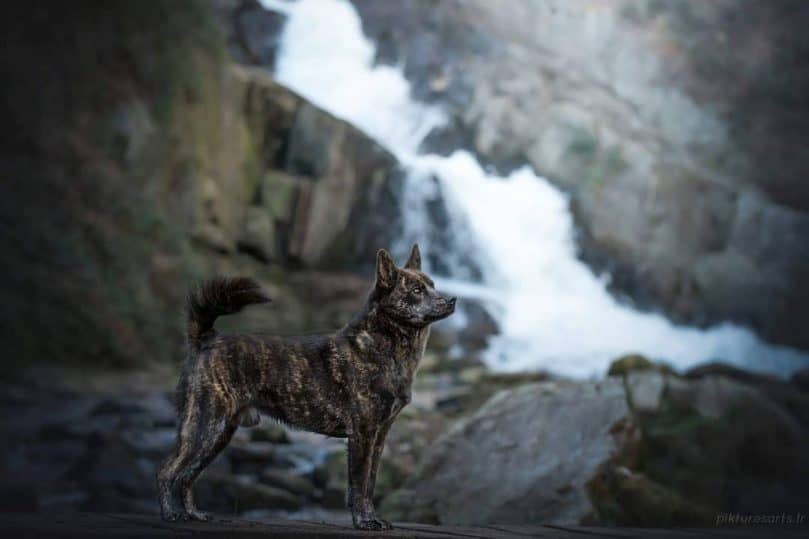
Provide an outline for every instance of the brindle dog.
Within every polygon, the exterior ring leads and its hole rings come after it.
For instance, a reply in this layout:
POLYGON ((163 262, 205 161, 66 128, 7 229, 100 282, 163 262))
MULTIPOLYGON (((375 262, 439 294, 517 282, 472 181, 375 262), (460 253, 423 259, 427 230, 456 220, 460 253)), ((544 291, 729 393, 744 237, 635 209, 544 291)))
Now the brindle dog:
POLYGON ((426 346, 431 323, 453 314, 456 300, 437 293, 432 280, 422 272, 418 245, 414 245, 406 265, 399 269, 385 249, 377 253, 375 283, 363 308, 346 326, 332 334, 289 338, 251 334, 229 335, 218 333, 212 326, 217 316, 234 313, 246 306, 270 301, 251 278, 211 279, 188 295, 187 357, 178 387, 178 410, 180 421, 176 448, 157 474, 162 517, 166 520, 206 520, 211 517, 195 508, 191 487, 198 476, 229 441, 240 422, 255 422, 255 409, 290 426, 331 436, 348 438, 348 480, 347 503, 356 529, 389 530, 392 524, 376 516, 372 500, 376 476, 386 434, 400 411, 410 402, 413 377, 426 346))

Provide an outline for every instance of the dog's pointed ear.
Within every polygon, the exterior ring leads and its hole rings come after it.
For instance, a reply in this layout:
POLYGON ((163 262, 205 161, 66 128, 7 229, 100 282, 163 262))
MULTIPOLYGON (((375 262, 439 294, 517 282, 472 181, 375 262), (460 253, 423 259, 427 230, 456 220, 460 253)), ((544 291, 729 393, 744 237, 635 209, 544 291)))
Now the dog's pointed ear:
POLYGON ((417 243, 414 243, 411 249, 410 255, 404 267, 407 269, 421 270, 421 257, 419 248, 417 243))
POLYGON ((394 261, 389 253, 384 249, 380 249, 377 254, 376 265, 376 287, 384 289, 391 289, 395 283, 397 269, 394 261))

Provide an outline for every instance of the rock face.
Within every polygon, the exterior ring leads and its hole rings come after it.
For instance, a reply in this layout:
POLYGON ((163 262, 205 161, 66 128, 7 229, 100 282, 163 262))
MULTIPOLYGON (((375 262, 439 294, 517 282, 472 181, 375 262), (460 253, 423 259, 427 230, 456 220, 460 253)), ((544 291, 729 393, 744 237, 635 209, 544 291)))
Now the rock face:
MULTIPOLYGON (((5 260, 0 286, 6 307, 0 317, 0 334, 9 347, 5 370, 39 361, 140 365, 148 361, 173 362, 182 357, 182 302, 189 283, 216 274, 249 274, 261 281, 276 301, 251 327, 286 333, 334 328, 334 309, 322 317, 324 298, 292 285, 290 275, 298 269, 359 272, 373 264, 376 249, 390 244, 397 231, 398 166, 394 157, 356 129, 313 106, 258 71, 237 67, 230 59, 215 16, 244 8, 238 20, 268 26, 248 13, 257 3, 219 1, 215 10, 205 1, 175 2, 160 0, 136 6, 117 1, 100 8, 89 4, 40 10, 20 5, 4 6, 3 25, 8 42, 1 52, 5 84, 0 109, 11 127, 1 134, 0 161, 4 178, 0 209, 8 225, 0 235, 5 260)), ((251 28, 250 47, 257 46, 261 28, 251 28)), ((347 313, 335 317, 344 324, 347 313)))
POLYGON ((222 142, 236 146, 230 153, 245 156, 246 177, 236 176, 239 186, 231 186, 212 180, 210 192, 203 192, 200 207, 201 230, 215 231, 209 241, 218 241, 227 251, 242 247, 262 259, 289 265, 333 269, 373 263, 376 246, 389 243, 397 234, 396 215, 397 163, 394 157, 358 130, 315 107, 275 82, 262 71, 233 66, 225 76, 225 93, 237 122, 231 139, 222 142), (378 212, 392 217, 385 226, 370 220, 378 212), (242 195, 236 197, 232 187, 241 187, 242 195))
POLYGON ((503 4, 482 0, 437 2, 383 2, 352 0, 360 14, 366 34, 378 44, 378 61, 402 65, 417 98, 442 104, 453 118, 447 131, 435 134, 427 147, 440 151, 462 146, 471 149, 483 160, 505 168, 526 163, 569 193, 580 228, 584 258, 597 267, 613 271, 613 287, 648 305, 660 305, 676 318, 699 322, 729 319, 752 325, 775 341, 806 347, 809 337, 798 327, 808 315, 809 244, 801 239, 809 235, 809 190, 802 178, 809 163, 809 109, 799 96, 809 92, 809 75, 794 59, 807 54, 799 29, 809 24, 809 11, 800 1, 690 3, 628 0, 615 2, 520 0, 503 4))
POLYGON ((610 379, 595 385, 549 382, 527 385, 511 391, 498 393, 472 416, 459 422, 427 452, 415 473, 396 494, 387 499, 383 509, 394 518, 446 524, 479 525, 489 523, 513 523, 544 522, 560 524, 576 523, 592 510, 585 486, 598 468, 616 449, 610 430, 611 426, 628 413, 622 385, 616 380, 610 379))

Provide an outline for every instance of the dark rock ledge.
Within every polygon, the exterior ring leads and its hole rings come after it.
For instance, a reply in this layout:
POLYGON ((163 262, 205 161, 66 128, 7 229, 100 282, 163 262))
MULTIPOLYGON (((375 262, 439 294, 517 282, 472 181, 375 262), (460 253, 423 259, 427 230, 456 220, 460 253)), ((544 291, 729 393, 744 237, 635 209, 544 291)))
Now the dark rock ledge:
MULTIPOLYGON (((472 538, 510 538, 527 537, 584 539, 588 537, 635 538, 691 538, 698 536, 737 538, 767 536, 773 532, 772 527, 734 527, 706 529, 659 529, 574 527, 531 525, 512 525, 476 527, 437 526, 409 523, 401 523, 391 532, 360 532, 349 526, 306 521, 276 520, 259 522, 239 519, 220 519, 205 523, 165 523, 156 516, 124 514, 92 513, 50 514, 0 513, 0 527, 7 537, 65 538, 70 537, 222 537, 246 539, 256 537, 289 537, 293 538, 346 537, 437 538, 442 539, 463 537, 472 538)), ((806 526, 778 526, 777 532, 780 537, 805 537, 806 526)))

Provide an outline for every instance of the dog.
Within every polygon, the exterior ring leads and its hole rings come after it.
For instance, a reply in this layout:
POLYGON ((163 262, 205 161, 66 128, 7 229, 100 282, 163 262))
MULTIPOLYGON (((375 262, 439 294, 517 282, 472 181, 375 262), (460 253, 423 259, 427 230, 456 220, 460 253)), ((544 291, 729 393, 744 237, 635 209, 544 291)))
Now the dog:
POLYGON ((399 269, 385 249, 377 252, 375 282, 362 309, 343 328, 331 334, 285 338, 255 334, 221 334, 213 328, 216 317, 234 313, 249 305, 270 302, 256 282, 248 278, 216 278, 189 292, 187 304, 187 355, 177 389, 179 423, 176 448, 157 473, 159 500, 163 520, 210 520, 210 515, 196 509, 191 488, 197 477, 229 442, 238 425, 258 422, 256 410, 292 427, 348 440, 348 483, 346 500, 355 528, 376 531, 392 529, 391 524, 376 515, 372 499, 380 459, 387 433, 400 412, 411 400, 411 384, 429 338, 430 324, 454 313, 456 299, 436 292, 433 281, 421 270, 421 254, 415 244, 405 265, 399 269))

